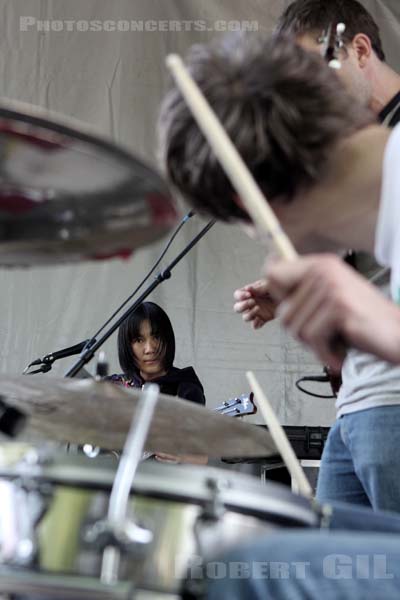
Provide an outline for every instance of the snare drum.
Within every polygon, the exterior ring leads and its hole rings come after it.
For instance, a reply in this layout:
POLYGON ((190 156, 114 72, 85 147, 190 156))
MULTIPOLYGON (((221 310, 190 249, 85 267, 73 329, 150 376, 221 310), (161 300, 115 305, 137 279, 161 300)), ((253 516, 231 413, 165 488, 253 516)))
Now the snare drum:
MULTIPOLYGON (((1 499, 0 542, 1 554, 0 593, 12 593, 25 598, 77 598, 131 598, 134 589, 134 598, 178 598, 183 580, 190 565, 196 565, 231 546, 280 527, 312 527, 318 525, 318 517, 307 500, 293 495, 287 489, 275 484, 262 484, 254 477, 207 467, 161 464, 150 461, 142 463, 133 486, 130 507, 132 520, 148 534, 148 540, 124 546, 118 584, 109 588, 99 581, 104 540, 96 533, 106 518, 109 498, 117 464, 111 456, 100 456, 94 459, 52 452, 41 453, 30 448, 21 459, 15 451, 17 445, 10 444, 15 458, 4 458, 0 467, 0 495, 1 499)), ((5 455, 4 445, 0 450, 5 455)))

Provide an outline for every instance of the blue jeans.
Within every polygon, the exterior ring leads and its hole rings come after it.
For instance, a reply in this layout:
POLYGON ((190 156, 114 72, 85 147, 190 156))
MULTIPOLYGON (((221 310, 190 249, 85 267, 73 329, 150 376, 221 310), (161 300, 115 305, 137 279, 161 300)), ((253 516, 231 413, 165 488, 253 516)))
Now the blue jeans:
POLYGON ((375 512, 367 508, 335 502, 332 507, 332 517, 328 525, 330 529, 314 530, 281 531, 234 549, 220 559, 205 564, 204 569, 208 600, 321 600, 398 600, 400 596, 400 515, 393 513, 375 512))
POLYGON ((346 415, 337 420, 330 430, 322 457, 316 496, 320 503, 339 501, 367 506, 377 510, 400 511, 400 462, 397 458, 400 448, 400 405, 374 408, 346 415))
POLYGON ((285 531, 265 538, 250 546, 240 548, 232 552, 221 561, 210 562, 207 571, 207 600, 398 600, 400 596, 400 535, 334 532, 301 532, 285 531))
MULTIPOLYGON (((375 512, 370 509, 344 504, 333 504, 329 529, 285 530, 262 537, 230 551, 225 556, 204 564, 199 583, 207 588, 207 600, 332 600, 398 600, 400 596, 400 516, 396 514, 375 512)), ((198 587, 199 572, 190 570, 188 580, 194 580, 198 587)))

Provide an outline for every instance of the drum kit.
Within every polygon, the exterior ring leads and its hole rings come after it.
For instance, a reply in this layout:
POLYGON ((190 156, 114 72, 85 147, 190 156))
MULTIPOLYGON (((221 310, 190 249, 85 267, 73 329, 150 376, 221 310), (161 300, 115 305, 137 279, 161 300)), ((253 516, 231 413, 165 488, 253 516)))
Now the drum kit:
MULTIPOLYGON (((202 564, 235 543, 280 527, 318 527, 319 517, 311 502, 275 484, 262 485, 254 477, 205 466, 161 464, 141 457, 156 452, 184 455, 268 457, 278 453, 268 431, 216 413, 178 398, 161 395, 151 386, 145 391, 138 391, 95 380, 1 375, 0 380, 0 431, 10 433, 14 439, 0 444, 0 597, 14 599, 113 599, 164 600, 195 596, 191 577, 191 590, 182 592, 190 566, 202 564), (108 448, 93 458, 83 453, 63 450, 63 444, 108 448)), ((32 107, 4 101, 0 105, 0 266, 23 267, 130 255, 136 248, 161 238, 176 221, 176 207, 164 180, 144 163, 80 125, 32 107)))

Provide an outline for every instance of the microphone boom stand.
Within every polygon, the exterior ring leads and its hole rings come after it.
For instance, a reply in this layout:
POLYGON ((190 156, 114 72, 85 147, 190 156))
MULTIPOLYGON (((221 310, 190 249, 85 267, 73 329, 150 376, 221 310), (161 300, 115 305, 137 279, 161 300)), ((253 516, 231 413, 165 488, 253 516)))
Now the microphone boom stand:
POLYGON ((74 377, 86 365, 90 362, 96 352, 118 328, 131 313, 135 311, 142 302, 162 283, 171 277, 171 273, 174 268, 184 257, 200 240, 209 230, 215 224, 215 220, 211 220, 184 249, 155 279, 146 289, 141 295, 123 314, 99 339, 92 344, 93 340, 89 341, 86 348, 82 352, 79 359, 76 362, 67 372, 64 376, 70 378, 74 377))

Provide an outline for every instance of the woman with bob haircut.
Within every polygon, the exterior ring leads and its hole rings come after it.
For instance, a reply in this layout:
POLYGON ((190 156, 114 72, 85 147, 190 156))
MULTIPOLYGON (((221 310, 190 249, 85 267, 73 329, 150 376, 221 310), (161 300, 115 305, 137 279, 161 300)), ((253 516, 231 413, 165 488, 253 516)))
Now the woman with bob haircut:
POLYGON ((118 332, 118 351, 119 361, 123 374, 111 375, 108 379, 112 382, 124 385, 128 387, 140 388, 146 383, 150 381, 159 385, 161 393, 173 395, 205 406, 205 399, 203 387, 192 367, 178 368, 173 365, 175 357, 175 336, 169 317, 161 307, 152 302, 143 302, 121 325, 118 332))

